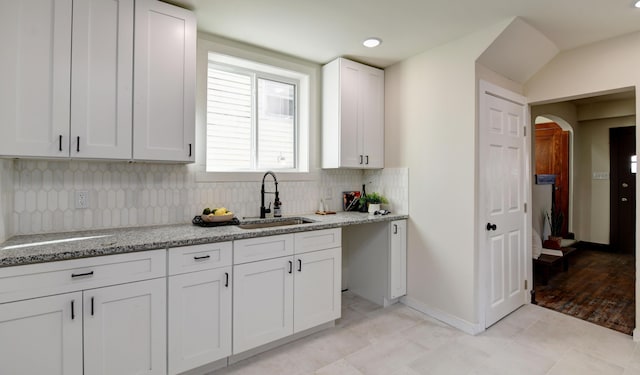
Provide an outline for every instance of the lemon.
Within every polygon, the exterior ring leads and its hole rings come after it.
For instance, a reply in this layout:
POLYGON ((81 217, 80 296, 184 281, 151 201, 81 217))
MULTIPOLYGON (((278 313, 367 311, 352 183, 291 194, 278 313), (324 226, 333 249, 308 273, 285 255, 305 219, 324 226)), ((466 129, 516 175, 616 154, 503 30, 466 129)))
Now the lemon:
POLYGON ((214 213, 217 216, 221 216, 227 214, 227 209, 223 207, 219 208, 217 208, 214 213))

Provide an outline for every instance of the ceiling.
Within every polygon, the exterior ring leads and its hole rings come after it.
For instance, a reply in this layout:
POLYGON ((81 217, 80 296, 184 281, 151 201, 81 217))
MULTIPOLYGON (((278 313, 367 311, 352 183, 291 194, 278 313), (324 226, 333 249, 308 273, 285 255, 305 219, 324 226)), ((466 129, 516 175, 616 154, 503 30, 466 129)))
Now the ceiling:
POLYGON ((517 15, 547 36, 561 51, 582 45, 640 30, 640 9, 633 8, 633 0, 388 0, 167 0, 194 11, 198 18, 198 30, 323 64, 339 56, 343 56, 383 68, 432 48, 517 15), (364 39, 375 35, 383 40, 382 46, 369 50, 361 44, 364 39))

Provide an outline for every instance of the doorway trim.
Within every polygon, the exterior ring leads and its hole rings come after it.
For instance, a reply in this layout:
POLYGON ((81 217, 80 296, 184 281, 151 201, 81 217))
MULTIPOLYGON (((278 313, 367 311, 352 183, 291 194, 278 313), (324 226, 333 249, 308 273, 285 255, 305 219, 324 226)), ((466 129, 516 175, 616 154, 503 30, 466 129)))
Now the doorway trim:
POLYGON ((485 207, 484 198, 481 193, 481 187, 484 183, 485 176, 481 173, 480 157, 481 149, 481 126, 480 122, 487 107, 485 93, 494 96, 522 105, 524 109, 524 124, 523 167, 522 180, 524 205, 526 205, 524 223, 524 277, 528 285, 525 289, 523 305, 530 303, 530 295, 533 285, 532 275, 531 238, 532 219, 531 210, 531 197, 532 193, 531 184, 531 124, 530 107, 527 99, 523 96, 496 85, 479 79, 478 90, 477 133, 478 157, 476 161, 477 182, 476 193, 477 202, 476 209, 476 231, 475 235, 477 250, 477 281, 476 286, 478 326, 478 331, 482 333, 486 328, 487 309, 489 294, 489 267, 485 239, 485 230, 483 226, 485 222, 485 207))

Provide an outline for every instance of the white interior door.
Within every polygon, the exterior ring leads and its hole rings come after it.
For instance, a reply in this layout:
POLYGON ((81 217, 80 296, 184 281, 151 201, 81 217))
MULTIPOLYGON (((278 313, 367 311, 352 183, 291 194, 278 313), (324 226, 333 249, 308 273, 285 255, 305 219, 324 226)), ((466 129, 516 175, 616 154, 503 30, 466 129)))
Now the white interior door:
POLYGON ((526 214, 525 210, 526 194, 525 188, 526 172, 525 136, 526 112, 525 100, 518 95, 483 82, 481 86, 480 99, 480 174, 481 184, 479 201, 481 202, 479 223, 482 227, 479 235, 481 254, 481 270, 484 274, 485 317, 485 328, 490 326, 525 303, 526 294, 525 287, 526 274, 525 269, 527 246, 526 214))

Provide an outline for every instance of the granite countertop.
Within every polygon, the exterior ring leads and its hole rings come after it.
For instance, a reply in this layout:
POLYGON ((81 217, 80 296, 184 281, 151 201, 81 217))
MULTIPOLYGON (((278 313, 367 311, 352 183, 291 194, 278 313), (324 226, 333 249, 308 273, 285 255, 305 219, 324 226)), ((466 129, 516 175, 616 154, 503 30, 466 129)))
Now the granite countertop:
MULTIPOLYGON (((0 267, 14 266, 28 264, 123 253, 226 241, 281 234, 333 228, 361 224, 407 219, 409 215, 393 214, 382 216, 356 212, 340 212, 334 215, 296 215, 291 217, 298 217, 313 221, 312 223, 255 229, 242 229, 234 225, 211 227, 201 227, 189 224, 123 228, 20 236, 13 237, 0 245, 0 267)), ((258 219, 266 222, 272 219, 258 219)), ((254 222, 257 220, 246 220, 246 222, 254 222)))

